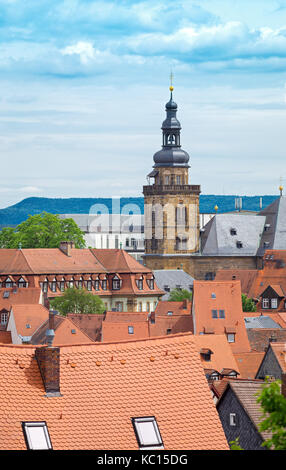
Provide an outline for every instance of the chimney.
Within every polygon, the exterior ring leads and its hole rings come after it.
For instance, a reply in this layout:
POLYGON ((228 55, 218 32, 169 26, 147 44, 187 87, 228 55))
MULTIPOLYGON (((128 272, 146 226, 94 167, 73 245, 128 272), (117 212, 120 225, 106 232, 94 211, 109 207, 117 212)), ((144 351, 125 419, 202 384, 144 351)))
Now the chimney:
POLYGON ((40 370, 46 393, 46 397, 53 396, 61 396, 60 391, 60 348, 58 347, 46 346, 36 347, 35 354, 36 359, 40 370))
POLYGON ((281 376, 281 393, 286 399, 286 373, 282 373, 281 376))
POLYGON ((74 242, 70 241, 63 241, 61 242, 60 243, 60 250, 66 255, 70 257, 71 255, 71 250, 75 248, 75 246, 74 242))

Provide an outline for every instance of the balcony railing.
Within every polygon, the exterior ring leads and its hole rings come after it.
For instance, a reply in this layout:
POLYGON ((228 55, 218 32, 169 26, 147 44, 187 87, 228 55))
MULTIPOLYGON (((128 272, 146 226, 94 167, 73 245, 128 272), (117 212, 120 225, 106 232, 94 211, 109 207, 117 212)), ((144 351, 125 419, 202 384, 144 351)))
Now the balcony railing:
POLYGON ((168 194, 169 193, 175 193, 173 194, 179 193, 196 194, 200 194, 201 190, 200 189, 200 185, 157 185, 153 184, 155 185, 147 185, 143 186, 143 191, 144 195, 162 194, 164 193, 168 194))

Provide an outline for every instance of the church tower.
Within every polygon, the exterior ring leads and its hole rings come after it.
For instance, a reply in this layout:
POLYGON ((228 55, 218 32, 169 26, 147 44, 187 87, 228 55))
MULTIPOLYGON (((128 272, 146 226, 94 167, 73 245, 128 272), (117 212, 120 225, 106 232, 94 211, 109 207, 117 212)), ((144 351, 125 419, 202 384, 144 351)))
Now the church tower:
POLYGON ((150 269, 175 269, 180 268, 185 269, 191 254, 199 251, 199 203, 200 185, 189 185, 189 154, 181 148, 181 125, 177 118, 177 105, 173 100, 173 86, 170 86, 170 99, 166 105, 166 118, 162 124, 162 149, 155 153, 153 157, 154 162, 153 170, 147 177, 148 185, 143 186, 145 223, 145 251, 144 262, 150 269), (153 184, 150 183, 153 178, 153 184))

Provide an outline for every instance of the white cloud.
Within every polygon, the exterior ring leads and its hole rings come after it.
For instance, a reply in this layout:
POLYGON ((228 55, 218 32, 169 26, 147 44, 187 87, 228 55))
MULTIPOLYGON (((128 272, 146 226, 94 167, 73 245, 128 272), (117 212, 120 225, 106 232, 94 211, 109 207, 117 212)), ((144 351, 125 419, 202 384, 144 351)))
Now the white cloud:
POLYGON ((94 59, 96 54, 92 43, 88 42, 80 41, 73 45, 71 45, 66 47, 60 51, 63 55, 76 55, 80 56, 80 59, 83 64, 85 64, 94 59))

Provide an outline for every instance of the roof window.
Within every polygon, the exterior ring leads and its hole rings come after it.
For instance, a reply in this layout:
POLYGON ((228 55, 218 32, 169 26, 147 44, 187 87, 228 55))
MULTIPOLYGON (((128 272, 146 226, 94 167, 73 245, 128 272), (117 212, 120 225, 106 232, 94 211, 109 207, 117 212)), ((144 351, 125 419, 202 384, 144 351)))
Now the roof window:
POLYGON ((130 334, 134 334, 134 327, 132 326, 128 326, 128 333, 130 334))
POLYGON ((132 422, 137 440, 140 449, 163 449, 163 443, 158 426, 156 419, 153 415, 152 417, 148 417, 132 418, 132 422))
POLYGON ((23 422, 22 425, 27 447, 30 450, 47 450, 52 449, 52 447, 47 427, 46 422, 23 422))
POLYGON ((237 230, 235 228, 231 228, 230 231, 230 233, 232 236, 237 235, 237 230))
POLYGON ((211 296, 211 298, 216 298, 216 294, 214 293, 212 293, 211 296))
POLYGON ((242 242, 241 241, 237 241, 236 244, 237 248, 242 248, 243 246, 242 242))

